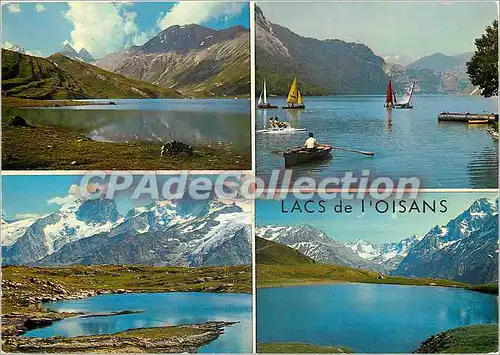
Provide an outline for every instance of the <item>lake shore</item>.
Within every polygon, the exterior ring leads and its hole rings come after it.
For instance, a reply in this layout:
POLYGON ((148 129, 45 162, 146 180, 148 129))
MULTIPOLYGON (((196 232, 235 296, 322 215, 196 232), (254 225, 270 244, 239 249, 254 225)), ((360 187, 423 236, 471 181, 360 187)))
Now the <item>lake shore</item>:
POLYGON ((383 284, 414 286, 447 287, 468 289, 468 290, 490 294, 498 294, 498 285, 493 284, 475 285, 471 285, 455 281, 439 279, 415 278, 410 278, 398 276, 389 276, 371 271, 335 265, 323 264, 274 265, 264 264, 257 264, 257 288, 296 286, 348 283, 360 283, 383 284))
POLYGON ((336 346, 321 346, 307 343, 293 342, 277 342, 273 343, 257 343, 257 353, 270 353, 274 354, 279 353, 295 354, 300 353, 315 354, 326 353, 330 354, 335 353, 352 353, 352 350, 346 347, 336 346))
POLYGON ((27 99, 11 97, 2 97, 2 107, 6 109, 7 108, 25 108, 48 107, 78 106, 95 105, 113 105, 113 101, 105 102, 98 102, 75 100, 49 100, 31 99, 27 99))
POLYGON ((192 157, 178 156, 161 157, 160 153, 161 144, 151 144, 143 142, 121 143, 100 142, 92 140, 79 132, 69 129, 51 126, 36 125, 25 127, 13 126, 2 124, 2 166, 4 170, 188 170, 251 170, 251 154, 241 155, 228 149, 221 148, 217 149, 205 147, 194 147, 194 153, 192 157))
MULTIPOLYGON (((50 302, 75 299, 82 299, 104 294, 174 292, 250 293, 252 288, 251 281, 251 266, 213 267, 186 268, 180 267, 154 267, 130 265, 118 266, 105 265, 107 266, 91 266, 51 267, 37 267, 11 266, 3 267, 2 289, 3 293, 2 302, 3 317, 2 332, 3 337, 18 336, 29 330, 49 325, 56 321, 66 318, 83 314, 81 313, 62 313, 45 310, 42 306, 42 302, 50 302)), ((125 310, 116 314, 110 314, 107 316, 117 316, 131 310, 125 310)))
POLYGON ((459 353, 463 354, 470 353, 498 353, 498 324, 491 324, 489 325, 474 325, 450 329, 436 334, 426 339, 414 353, 459 353))
POLYGON ((133 329, 108 335, 83 336, 73 337, 30 338, 19 336, 3 338, 3 350, 8 352, 67 353, 109 352, 130 353, 193 353, 198 348, 211 342, 223 334, 225 327, 230 326, 236 322, 217 321, 198 324, 133 329))

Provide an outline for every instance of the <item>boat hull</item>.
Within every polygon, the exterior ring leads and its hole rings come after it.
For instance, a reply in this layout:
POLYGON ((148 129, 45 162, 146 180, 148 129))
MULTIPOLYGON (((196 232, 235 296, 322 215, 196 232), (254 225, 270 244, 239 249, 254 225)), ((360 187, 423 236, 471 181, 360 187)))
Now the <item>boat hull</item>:
POLYGON ((305 105, 296 105, 292 106, 284 106, 281 108, 286 109, 305 109, 305 105))
POLYGON ((467 122, 470 120, 488 120, 489 122, 493 122, 498 121, 498 114, 484 114, 464 113, 442 112, 438 116, 438 121, 448 121, 467 122))
POLYGON ((283 129, 265 129, 257 131, 255 131, 259 133, 276 134, 283 134, 299 132, 307 131, 307 129, 305 128, 285 128, 283 129))
POLYGON ((274 105, 266 104, 261 104, 257 105, 257 108, 260 109, 278 109, 278 106, 274 105))
POLYGON ((474 125, 485 124, 489 124, 490 121, 487 119, 469 119, 468 122, 469 125, 474 125))
POLYGON ((286 168, 297 165, 324 159, 330 156, 332 151, 333 147, 329 145, 319 146, 316 151, 308 151, 302 148, 293 149, 289 151, 283 153, 286 168))
POLYGON ((394 107, 397 109, 412 109, 413 107, 413 105, 395 105, 394 107))

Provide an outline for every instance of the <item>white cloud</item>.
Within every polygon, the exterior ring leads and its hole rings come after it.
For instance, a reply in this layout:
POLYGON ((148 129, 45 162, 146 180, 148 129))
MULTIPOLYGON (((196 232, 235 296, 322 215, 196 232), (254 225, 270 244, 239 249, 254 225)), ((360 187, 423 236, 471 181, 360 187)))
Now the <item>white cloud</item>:
POLYGON ((48 10, 44 7, 44 5, 39 3, 35 5, 35 8, 36 12, 43 12, 48 10))
POLYGON ((63 205, 67 203, 71 203, 82 197, 86 199, 90 197, 99 190, 101 194, 105 193, 106 189, 105 185, 95 183, 91 183, 86 186, 86 189, 82 190, 80 186, 75 184, 71 185, 68 190, 68 195, 63 197, 59 196, 47 200, 47 204, 51 205, 54 204, 59 205, 63 205))
POLYGON ((18 13, 22 11, 20 5, 21 4, 12 3, 7 5, 8 10, 13 13, 18 13))
POLYGON ((246 5, 245 3, 229 2, 194 1, 182 1, 173 6, 170 12, 161 15, 157 22, 158 27, 163 30, 173 25, 182 25, 194 23, 199 24, 206 21, 219 18, 224 18, 226 21, 232 17, 238 15, 246 5))
POLYGON ((136 23, 137 12, 127 11, 128 4, 120 3, 113 3, 95 2, 91 3, 77 2, 68 2, 69 10, 64 14, 65 18, 73 23, 74 29, 71 33, 71 44, 77 51, 85 47, 94 57, 101 57, 107 54, 121 50, 124 46, 130 42, 130 39, 140 35, 140 31, 136 23))
POLYGON ((48 200, 47 199, 47 204, 52 205, 52 204, 61 205, 68 203, 74 202, 76 199, 76 195, 68 195, 64 197, 55 197, 48 200))
POLYGON ((19 213, 14 216, 14 219, 28 219, 40 217, 42 215, 35 213, 19 213))

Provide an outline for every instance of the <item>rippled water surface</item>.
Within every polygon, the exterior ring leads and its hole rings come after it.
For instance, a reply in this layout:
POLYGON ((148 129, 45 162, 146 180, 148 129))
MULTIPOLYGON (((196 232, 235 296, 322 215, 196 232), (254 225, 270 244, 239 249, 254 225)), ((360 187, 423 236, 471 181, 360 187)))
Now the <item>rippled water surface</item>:
MULTIPOLYGON (((183 100, 165 99, 129 99, 125 100, 113 100, 117 105, 100 105, 19 109, 11 114, 21 114, 29 123, 60 126, 82 131, 93 139, 101 141, 126 142, 137 140, 155 142, 175 139, 197 146, 206 146, 231 148, 239 152, 250 154, 251 146, 251 130, 250 101, 246 99, 187 99, 183 100)), ((111 100, 92 100, 96 102, 108 102, 111 100)))
POLYGON ((212 342, 200 348, 198 352, 211 352, 224 353, 243 352, 250 353, 252 349, 252 328, 251 295, 245 294, 237 294, 182 292, 174 293, 149 293, 102 295, 80 300, 72 300, 49 303, 45 304, 45 308, 58 311, 85 312, 106 312, 128 310, 141 310, 145 312, 140 313, 107 317, 69 318, 59 321, 48 327, 37 329, 28 332, 24 335, 30 337, 71 336, 109 334, 134 328, 153 327, 169 325, 191 324, 212 321, 234 321, 239 323, 225 328, 224 334, 212 342))
POLYGON ((358 353, 409 353, 418 348, 425 339, 434 334, 449 329, 472 324, 485 324, 498 323, 498 305, 497 296, 453 288, 365 284, 349 284, 319 285, 267 288, 259 289, 257 295, 257 342, 302 342, 323 345, 346 346, 358 353))
MULTIPOLYGON (((305 98, 306 110, 258 110, 256 116, 256 130, 262 129, 272 114, 283 120, 287 120, 295 127, 307 128, 308 132, 289 134, 272 134, 256 133, 257 174, 262 177, 269 177, 272 169, 283 168, 283 158, 271 151, 302 145, 309 132, 313 132, 320 142, 333 144, 336 146, 376 152, 374 157, 339 151, 334 151, 333 158, 319 162, 294 167, 295 176, 321 177, 339 175, 346 171, 370 169, 372 176, 387 176, 392 178, 407 177, 420 177, 423 187, 434 188, 494 188, 498 186, 498 141, 487 133, 487 126, 471 126, 464 123, 444 123, 437 120, 438 114, 443 111, 480 113, 497 111, 494 99, 487 99, 477 96, 434 96, 416 96, 414 100, 414 108, 410 110, 386 110, 383 106, 384 98, 379 96, 347 96, 309 97, 305 98)), ((270 101, 281 106, 283 99, 279 98, 270 101)))

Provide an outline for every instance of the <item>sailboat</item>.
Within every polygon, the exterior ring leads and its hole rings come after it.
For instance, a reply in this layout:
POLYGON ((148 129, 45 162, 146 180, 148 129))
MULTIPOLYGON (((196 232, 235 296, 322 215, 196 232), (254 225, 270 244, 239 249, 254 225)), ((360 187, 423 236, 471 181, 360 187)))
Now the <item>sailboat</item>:
POLYGON ((396 96, 392 88, 392 82, 393 81, 389 80, 388 85, 386 91, 386 101, 384 105, 385 108, 391 109, 395 106, 396 102, 396 96))
POLYGON ((282 109, 303 109, 306 107, 303 103, 302 95, 298 89, 297 80, 295 77, 289 90, 289 91, 287 99, 287 105, 282 107, 284 108, 282 109))
POLYGON ((413 108, 412 101, 413 94, 415 83, 414 81, 406 90, 400 102, 395 104, 395 108, 400 109, 409 109, 413 108))
POLYGON ((257 105, 258 108, 261 109, 276 109, 279 107, 277 106, 271 105, 271 104, 267 102, 267 96, 266 85, 266 81, 264 80, 263 88, 263 92, 261 92, 257 105))

